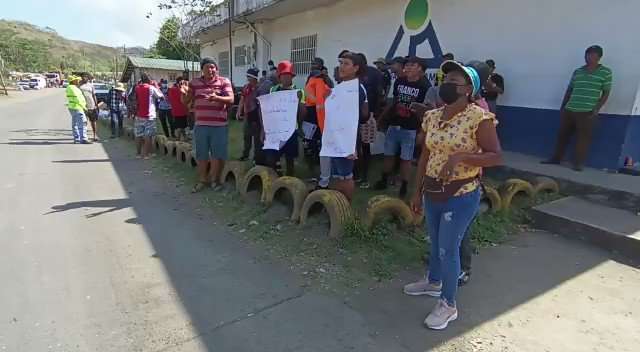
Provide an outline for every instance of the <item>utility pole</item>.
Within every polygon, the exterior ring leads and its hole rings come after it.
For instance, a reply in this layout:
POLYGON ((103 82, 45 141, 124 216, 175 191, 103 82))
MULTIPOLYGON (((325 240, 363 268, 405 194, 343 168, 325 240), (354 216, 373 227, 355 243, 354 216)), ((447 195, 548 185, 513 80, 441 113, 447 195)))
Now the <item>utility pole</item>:
POLYGON ((4 94, 8 96, 8 91, 4 82, 3 74, 4 68, 4 61, 0 53, 0 84, 1 84, 4 91, 4 94))
POLYGON ((229 78, 232 83, 233 81, 233 44, 232 34, 233 12, 233 5, 234 1, 232 0, 228 0, 228 21, 229 49, 229 78))

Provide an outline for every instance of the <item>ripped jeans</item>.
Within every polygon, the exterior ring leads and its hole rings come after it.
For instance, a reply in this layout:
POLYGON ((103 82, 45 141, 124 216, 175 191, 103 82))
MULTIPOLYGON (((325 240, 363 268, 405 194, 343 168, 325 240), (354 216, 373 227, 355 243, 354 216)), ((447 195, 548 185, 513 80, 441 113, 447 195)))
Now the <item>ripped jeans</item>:
POLYGON ((428 280, 432 283, 442 282, 442 290, 441 297, 451 306, 455 305, 455 301, 458 285, 458 277, 460 273, 460 246, 466 231, 478 211, 481 194, 479 187, 477 190, 449 199, 445 202, 435 202, 425 199, 425 213, 428 234, 431 241, 431 250, 429 260, 429 275, 428 280))

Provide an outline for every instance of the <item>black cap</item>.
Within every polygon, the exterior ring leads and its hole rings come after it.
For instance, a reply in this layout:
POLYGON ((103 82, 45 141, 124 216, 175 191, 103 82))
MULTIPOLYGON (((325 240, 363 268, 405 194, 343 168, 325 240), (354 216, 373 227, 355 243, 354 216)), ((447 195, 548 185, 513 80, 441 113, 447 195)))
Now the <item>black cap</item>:
POLYGON ((404 65, 407 63, 407 59, 403 57, 396 57, 391 60, 392 65, 393 64, 398 63, 404 65))
POLYGON ((324 60, 322 58, 316 57, 313 59, 313 63, 316 65, 321 67, 324 66, 324 60))
POLYGON ((423 70, 426 70, 427 68, 427 64, 425 59, 416 56, 413 56, 409 57, 406 63, 413 63, 417 64, 421 66, 423 70))
POLYGON ((484 62, 490 67, 490 68, 495 69, 496 67, 495 61, 493 59, 489 59, 484 62))
MULTIPOLYGON (((481 88, 485 86, 484 85, 487 81, 490 75, 491 67, 492 66, 487 63, 489 62, 482 62, 477 60, 473 60, 468 62, 465 66, 470 67, 476 70, 480 79, 481 88)), ((489 61, 493 61, 491 60, 486 60, 489 61)))
POLYGON ((213 58, 209 57, 204 57, 201 59, 200 66, 201 64, 201 69, 205 67, 204 66, 208 64, 212 64, 216 66, 217 68, 217 64, 216 62, 213 58))
POLYGON ((249 68, 246 73, 247 77, 258 79, 259 78, 258 76, 260 71, 256 68, 249 68))
POLYGON ((603 55, 603 49, 601 46, 597 45, 593 45, 586 49, 585 54, 587 54, 592 53, 590 52, 597 53, 601 58, 603 55))

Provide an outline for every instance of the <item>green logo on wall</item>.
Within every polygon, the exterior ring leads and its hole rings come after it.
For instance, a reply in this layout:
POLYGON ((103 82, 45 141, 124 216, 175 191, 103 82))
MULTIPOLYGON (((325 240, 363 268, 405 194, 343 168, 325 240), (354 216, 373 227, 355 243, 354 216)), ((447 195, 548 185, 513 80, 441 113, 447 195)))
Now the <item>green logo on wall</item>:
POLYGON ((408 30, 417 31, 429 22, 429 0, 411 0, 408 4, 406 9, 404 18, 405 26, 408 30))

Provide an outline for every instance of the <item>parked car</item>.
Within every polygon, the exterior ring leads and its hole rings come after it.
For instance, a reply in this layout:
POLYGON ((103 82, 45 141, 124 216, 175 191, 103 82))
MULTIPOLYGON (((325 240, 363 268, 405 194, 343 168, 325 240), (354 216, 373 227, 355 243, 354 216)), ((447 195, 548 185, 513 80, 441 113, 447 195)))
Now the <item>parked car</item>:
POLYGON ((110 88, 107 84, 99 83, 94 83, 95 92, 96 98, 98 103, 103 102, 107 103, 107 98, 110 88))
POLYGON ((47 87, 47 83, 44 77, 34 77, 29 80, 29 85, 31 89, 43 89, 47 87))
POLYGON ((60 83, 60 75, 57 73, 47 73, 45 75, 47 83, 47 87, 51 88, 53 87, 57 87, 60 83))
POLYGON ((30 89, 30 81, 28 79, 25 79, 18 81, 17 85, 23 89, 23 90, 30 89))

